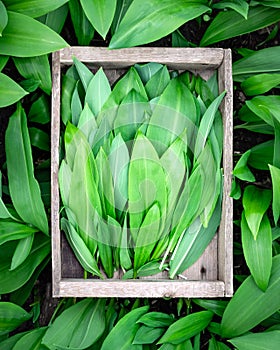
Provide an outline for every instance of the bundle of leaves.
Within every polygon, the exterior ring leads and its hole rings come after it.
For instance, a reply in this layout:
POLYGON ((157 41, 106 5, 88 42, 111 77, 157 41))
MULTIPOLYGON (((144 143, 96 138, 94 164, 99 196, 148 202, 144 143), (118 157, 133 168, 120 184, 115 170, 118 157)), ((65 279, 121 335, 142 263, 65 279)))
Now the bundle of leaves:
POLYGON ((131 67, 112 89, 102 67, 94 74, 82 63, 74 58, 75 65, 68 70, 63 81, 64 88, 62 98, 62 118, 66 126, 64 138, 64 158, 61 163, 59 175, 60 192, 64 210, 61 225, 77 258, 85 270, 103 279, 104 275, 110 278, 121 268, 124 273, 123 278, 133 278, 157 273, 166 268, 171 279, 183 272, 199 258, 213 237, 220 222, 222 178, 221 163, 223 136, 222 119, 218 108, 226 92, 218 95, 217 78, 215 74, 207 81, 186 71, 180 74, 174 71, 170 72, 166 66, 156 63, 150 63, 131 67))

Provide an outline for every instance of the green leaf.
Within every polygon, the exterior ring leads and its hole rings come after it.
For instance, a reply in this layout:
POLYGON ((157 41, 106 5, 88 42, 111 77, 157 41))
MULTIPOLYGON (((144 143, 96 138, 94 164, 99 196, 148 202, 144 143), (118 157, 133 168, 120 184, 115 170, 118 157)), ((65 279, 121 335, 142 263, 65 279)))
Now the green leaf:
POLYGON ((220 3, 213 4, 213 8, 223 10, 227 8, 229 8, 235 11, 241 15, 246 19, 247 19, 249 8, 249 4, 244 0, 232 0, 230 1, 224 0, 222 1, 218 2, 220 3))
POLYGON ((274 140, 271 140, 264 142, 257 145, 251 148, 251 153, 248 162, 249 165, 257 169, 264 170, 268 170, 268 164, 273 164, 274 144, 274 140))
POLYGON ((247 165, 248 160, 251 154, 251 150, 249 150, 242 154, 242 155, 236 164, 233 170, 233 175, 240 179, 241 180, 250 182, 254 182, 255 180, 255 178, 253 174, 247 165))
POLYGON ((243 204, 245 217, 249 228, 255 240, 256 239, 259 231, 260 225, 264 215, 268 208, 270 204, 272 195, 271 190, 261 189, 253 185, 250 185, 245 188, 243 196, 242 203, 243 204))
POLYGON ((97 0, 93 1, 81 0, 81 4, 85 13, 92 25, 101 36, 102 36, 104 40, 109 30, 113 20, 116 8, 117 0, 97 0))
POLYGON ((251 2, 254 4, 262 4, 264 6, 269 6, 277 8, 280 8, 280 5, 278 0, 265 0, 259 1, 255 0, 251 2))
POLYGON ((39 17, 48 13, 49 12, 53 11, 58 8, 65 4, 68 0, 40 0, 39 2, 35 0, 3 0, 6 5, 8 10, 10 11, 14 11, 34 18, 39 17))
POLYGON ((167 0, 134 0, 128 9, 120 24, 112 38, 109 45, 111 49, 136 46, 152 42, 169 34, 186 22, 198 17, 210 9, 204 5, 204 1, 188 2, 182 0, 178 1, 174 4, 167 0), (151 8, 156 9, 156 11, 151 11, 151 8))
POLYGON ((10 195, 14 206, 18 214, 24 221, 33 225, 46 234, 48 234, 48 222, 44 206, 41 197, 39 185, 34 176, 33 162, 25 112, 19 104, 16 111, 10 118, 6 134, 6 151, 8 174, 10 195))
POLYGON ((51 350, 55 350, 59 348, 78 349, 84 349, 89 347, 97 341, 102 335, 105 329, 105 307, 106 299, 97 299, 87 298, 79 302, 68 308, 56 318, 47 330, 45 336, 43 337, 42 344, 46 345, 51 350))
POLYGON ((250 53, 243 58, 233 63, 233 80, 241 82, 247 77, 253 75, 267 73, 280 73, 280 64, 278 59, 280 51, 280 46, 273 47, 267 48, 254 52, 254 51, 250 53))
POLYGON ((193 299, 193 302, 201 307, 214 313, 219 316, 222 316, 226 307, 228 303, 228 301, 222 300, 201 299, 193 299))
POLYGON ((280 74, 269 74, 265 73, 263 74, 259 74, 252 76, 248 78, 242 82, 241 87, 247 96, 251 96, 256 95, 263 94, 280 84, 280 74))
POLYGON ((71 104, 71 117, 72 115, 71 121, 73 125, 77 126, 77 125, 79 121, 80 115, 83 109, 79 94, 78 92, 79 82, 77 82, 74 90, 72 95, 71 104))
POLYGON ((29 129, 29 133, 31 145, 36 147, 44 151, 50 151, 50 135, 40 129, 31 127, 29 129))
POLYGON ((85 91, 87 91, 88 88, 91 80, 93 79, 94 75, 88 68, 85 64, 80 61, 75 57, 73 57, 73 60, 74 64, 79 76, 82 83, 85 91))
MULTIPOLYGON (((29 93, 24 90, 24 89, 9 77, 6 75, 2 73, 0 73, 0 108, 8 106, 18 101, 23 97, 29 93)), ((1 36, 0 39, 1 41, 1 36)))
POLYGON ((0 55, 10 55, 18 57, 31 57, 46 54, 60 49, 67 46, 67 43, 55 32, 48 27, 44 25, 32 18, 22 14, 10 11, 8 11, 8 23, 3 33, 3 35, 0 39, 0 55))
POLYGON ((16 240, 28 237, 29 236, 38 231, 37 229, 29 226, 25 224, 9 221, 0 220, 0 245, 12 240, 16 240))
POLYGON ((273 195, 272 204, 273 216, 275 225, 277 225, 278 219, 279 221, 280 211, 280 189, 279 185, 280 181, 280 169, 272 165, 268 164, 271 176, 272 182, 272 187, 273 195))
POLYGON ((62 82, 61 103, 61 115, 62 121, 66 126, 67 122, 72 120, 72 115, 71 106, 72 96, 77 82, 72 76, 65 74, 62 78, 62 82))
POLYGON ((173 315, 170 315, 162 312, 158 312, 152 311, 154 312, 150 312, 144 315, 138 319, 137 323, 141 323, 149 327, 165 327, 169 326, 174 322, 174 318, 173 315))
POLYGON ((272 236, 270 223, 266 215, 264 215, 260 225, 259 231, 257 237, 254 239, 250 230, 247 223, 245 216, 243 211, 241 222, 241 230, 242 244, 245 258, 246 262, 255 281, 259 288, 264 291, 266 290, 269 282, 271 270, 272 262, 272 236))
POLYGON ((111 89, 110 84, 102 68, 102 66, 90 81, 86 91, 85 102, 86 104, 87 102, 92 111, 94 115, 98 115, 109 96, 111 92, 111 89))
POLYGON ((149 80, 159 71, 163 68, 163 65, 159 63, 153 62, 148 62, 150 63, 140 64, 135 64, 134 67, 137 71, 144 85, 146 85, 149 80))
POLYGON ((5 56, 1 55, 0 58, 0 73, 6 65, 9 59, 9 56, 5 56))
POLYGON ((0 342, 1 350, 12 350, 13 346, 17 343, 18 340, 26 334, 29 332, 22 332, 11 336, 0 342))
POLYGON ((221 10, 218 14, 208 27, 200 43, 201 46, 207 46, 214 43, 234 37, 240 35, 255 31, 268 26, 279 21, 280 17, 280 10, 275 10, 277 9, 262 6, 250 7, 248 14, 248 18, 246 19, 241 15, 235 11, 231 10, 225 12, 221 10))
POLYGON ((16 343, 13 348, 13 350, 22 350, 23 348, 26 350, 45 350, 42 347, 41 342, 44 335, 46 331, 47 327, 41 327, 36 329, 35 329, 22 336, 16 343))
POLYGON ((136 345, 133 345, 133 340, 137 332, 140 327, 140 324, 136 323, 140 317, 144 315, 148 311, 149 307, 144 305, 143 307, 137 308, 131 311, 121 318, 104 340, 101 350, 110 350, 114 349, 123 350, 128 350, 132 349, 139 350, 143 348, 136 345))
POLYGON ((2 1, 0 1, 0 38, 2 35, 2 33, 6 26, 8 22, 8 17, 6 8, 2 1))
POLYGON ((174 344, 179 344, 184 341, 194 336, 199 333, 204 329, 205 329, 210 322, 213 316, 213 313, 209 311, 202 311, 200 312, 192 313, 178 320, 171 325, 160 339, 157 344, 169 343, 174 344))
POLYGON ((11 271, 14 270, 24 262, 29 255, 31 251, 34 239, 34 232, 33 234, 21 239, 20 239, 14 252, 12 260, 10 269, 11 271))
POLYGON ((117 3, 114 18, 111 27, 111 34, 113 35, 118 28, 120 23, 123 18, 129 7, 133 1, 134 0, 117 0, 117 3))
POLYGON ((257 287, 252 276, 250 276, 243 282, 230 301, 224 313, 221 326, 222 328, 222 336, 226 338, 234 337, 243 334, 254 327, 280 309, 280 301, 278 297, 280 285, 280 255, 276 255, 273 259, 270 281, 267 290, 264 292, 257 287))
POLYGON ((279 330, 276 330, 272 331, 256 333, 252 333, 228 340, 228 341, 238 349, 241 350, 256 350, 256 349, 260 350, 275 349, 279 346, 280 340, 280 332, 279 330))
POLYGON ((167 86, 170 81, 170 76, 168 70, 166 66, 164 66, 156 72, 149 80, 146 84, 145 87, 148 96, 150 100, 161 95, 167 86))
POLYGON ((45 235, 40 234, 36 234, 34 239, 34 243, 31 251, 27 258, 16 270, 10 271, 11 261, 15 247, 15 242, 8 242, 4 244, 1 248, 0 267, 0 294, 6 294, 14 291, 18 289, 24 285, 30 278, 38 266, 49 256, 50 252, 50 239, 45 235))
POLYGON ((164 333, 165 329, 164 328, 156 327, 150 327, 143 325, 138 329, 138 330, 134 338, 133 343, 134 344, 153 344, 156 340, 160 338, 160 336, 164 333))
POLYGON ((33 102, 29 111, 28 116, 28 120, 34 122, 41 124, 45 124, 49 123, 51 119, 50 106, 49 100, 45 94, 42 94, 38 99, 33 102))
POLYGON ((230 348, 228 346, 223 343, 218 341, 214 338, 211 338, 209 342, 209 345, 208 350, 230 350, 230 348))
POLYGON ((61 33, 63 27, 65 23, 68 13, 69 8, 67 3, 64 4, 64 5, 50 12, 49 12, 45 15, 37 18, 40 22, 44 24, 53 30, 58 33, 61 33))
POLYGON ((9 302, 0 301, 0 335, 2 335, 11 332, 23 323, 31 318, 32 315, 26 312, 24 309, 19 306, 9 302))
POLYGON ((80 3, 80 1, 76 0, 71 0, 67 3, 69 4, 70 13, 72 22, 78 42, 79 45, 84 46, 88 46, 93 38, 94 36, 94 29, 90 22, 86 16, 80 3))

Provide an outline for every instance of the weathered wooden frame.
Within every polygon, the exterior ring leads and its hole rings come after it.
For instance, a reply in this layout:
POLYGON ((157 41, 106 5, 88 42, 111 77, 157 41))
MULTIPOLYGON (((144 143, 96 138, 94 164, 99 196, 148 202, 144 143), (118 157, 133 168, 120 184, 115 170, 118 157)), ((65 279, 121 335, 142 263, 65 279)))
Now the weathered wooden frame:
MULTIPOLYGON (((230 297, 233 293, 233 265, 232 246, 233 204, 230 195, 232 173, 233 139, 233 103, 231 49, 214 48, 166 48, 146 47, 116 50, 94 47, 70 47, 53 53, 52 62, 52 71, 53 79, 52 96, 51 173, 51 187, 52 205, 51 209, 52 233, 52 251, 53 297, 150 297, 154 298, 163 297, 230 297), (222 212, 222 219, 217 233, 199 260, 185 272, 182 279, 172 280, 155 277, 133 280, 121 280, 117 278, 104 280, 95 279, 71 278, 64 277, 61 271, 66 269, 62 262, 62 255, 68 247, 61 234, 60 227, 60 202, 58 182, 60 130, 61 80, 61 67, 72 64, 73 55, 92 68, 97 68, 101 66, 105 69, 117 70, 127 68, 135 63, 158 62, 166 65, 171 69, 187 70, 194 71, 203 76, 211 74, 214 70, 218 70, 219 87, 220 93, 226 89, 227 93, 220 108, 223 118, 224 133, 223 150, 223 166, 224 178, 222 212)), ((65 267, 71 269, 72 251, 68 250, 65 255, 69 257, 70 264, 65 267)))

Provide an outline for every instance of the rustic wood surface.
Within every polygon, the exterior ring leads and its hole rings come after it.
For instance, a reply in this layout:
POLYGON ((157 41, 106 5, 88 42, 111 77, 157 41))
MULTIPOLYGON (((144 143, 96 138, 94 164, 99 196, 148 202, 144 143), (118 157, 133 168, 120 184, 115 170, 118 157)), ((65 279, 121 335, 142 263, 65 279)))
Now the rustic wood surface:
POLYGON ((52 201, 52 240, 53 296, 106 297, 212 297, 231 296, 233 292, 232 277, 232 200, 229 196, 231 184, 232 162, 232 93, 231 54, 230 50, 201 48, 197 49, 151 48, 139 48, 115 50, 109 50, 105 48, 84 48, 72 47, 60 51, 53 54, 53 82, 52 105, 52 201), (112 84, 124 72, 124 68, 137 63, 152 62, 159 62, 167 65, 170 69, 189 70, 196 72, 205 78, 210 76, 218 67, 218 75, 220 92, 226 90, 227 94, 221 106, 224 126, 224 152, 223 156, 224 184, 222 219, 218 233, 214 238, 198 261, 181 275, 178 280, 166 280, 167 272, 146 279, 125 281, 108 279, 101 281, 96 279, 82 280, 83 271, 67 242, 61 235, 59 223, 59 211, 60 205, 58 185, 59 154, 60 106, 61 66, 71 64, 73 55, 90 66, 94 71, 101 66, 109 70, 109 79, 112 84))

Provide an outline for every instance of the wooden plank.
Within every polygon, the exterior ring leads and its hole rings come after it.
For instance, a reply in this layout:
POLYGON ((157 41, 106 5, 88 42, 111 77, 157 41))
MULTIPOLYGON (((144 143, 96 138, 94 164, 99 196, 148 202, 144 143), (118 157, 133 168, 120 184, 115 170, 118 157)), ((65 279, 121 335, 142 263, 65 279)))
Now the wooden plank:
POLYGON ((143 47, 112 50, 102 47, 69 47, 61 50, 61 63, 66 64, 72 64, 72 57, 74 56, 83 62, 92 65, 101 65, 105 68, 121 68, 130 66, 136 63, 157 62, 168 65, 172 69, 213 69, 217 68, 221 65, 223 58, 223 49, 217 48, 171 48, 143 47))
POLYGON ((219 274, 219 279, 225 281, 225 296, 231 297, 233 293, 233 258, 232 254, 233 240, 233 201, 230 196, 232 179, 233 161, 233 91, 232 76, 231 49, 225 50, 223 65, 222 63, 219 69, 219 79, 220 91, 228 91, 221 106, 221 110, 223 115, 224 131, 223 161, 224 181, 223 194, 222 213, 222 218, 219 231, 219 254, 218 258, 219 274))
POLYGON ((188 297, 192 298, 197 297, 205 297, 209 298, 216 297, 224 297, 224 283, 220 281, 177 281, 168 280, 164 281, 130 280, 123 281, 113 280, 107 281, 93 280, 63 279, 60 283, 60 288, 59 295, 63 297, 72 297, 76 296, 83 297, 105 297, 154 298, 171 298, 188 297))

